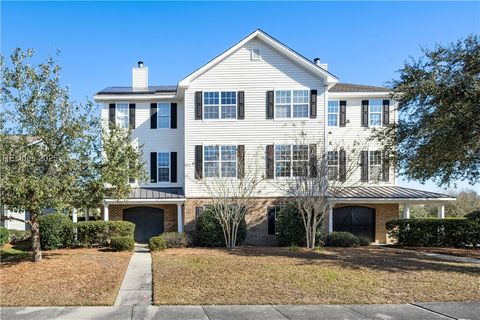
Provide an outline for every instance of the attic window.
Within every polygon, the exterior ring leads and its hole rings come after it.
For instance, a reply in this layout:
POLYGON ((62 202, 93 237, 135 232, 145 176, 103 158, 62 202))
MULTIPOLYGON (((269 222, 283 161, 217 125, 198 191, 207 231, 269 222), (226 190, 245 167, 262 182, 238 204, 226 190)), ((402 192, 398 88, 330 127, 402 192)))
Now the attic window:
POLYGON ((260 49, 256 48, 257 49, 252 49, 251 52, 251 60, 261 60, 261 56, 260 49))

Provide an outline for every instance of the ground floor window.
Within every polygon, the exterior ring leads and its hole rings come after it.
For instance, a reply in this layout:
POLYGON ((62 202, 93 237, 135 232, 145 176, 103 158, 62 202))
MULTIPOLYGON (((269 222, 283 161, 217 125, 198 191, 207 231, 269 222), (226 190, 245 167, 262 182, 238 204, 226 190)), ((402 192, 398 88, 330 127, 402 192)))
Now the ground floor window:
POLYGON ((268 208, 267 213, 268 233, 270 235, 276 235, 277 226, 277 218, 280 211, 285 205, 286 204, 277 204, 277 205, 269 207, 268 208))

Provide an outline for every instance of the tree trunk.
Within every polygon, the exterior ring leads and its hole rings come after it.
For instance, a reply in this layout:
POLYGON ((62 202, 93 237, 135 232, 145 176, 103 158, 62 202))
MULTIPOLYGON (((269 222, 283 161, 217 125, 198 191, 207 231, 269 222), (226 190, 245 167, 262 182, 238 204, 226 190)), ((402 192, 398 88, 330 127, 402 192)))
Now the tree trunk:
POLYGON ((36 262, 40 262, 42 259, 42 257, 40 239, 39 221, 39 217, 38 212, 37 212, 30 210, 29 211, 31 215, 31 239, 32 243, 33 261, 36 262))

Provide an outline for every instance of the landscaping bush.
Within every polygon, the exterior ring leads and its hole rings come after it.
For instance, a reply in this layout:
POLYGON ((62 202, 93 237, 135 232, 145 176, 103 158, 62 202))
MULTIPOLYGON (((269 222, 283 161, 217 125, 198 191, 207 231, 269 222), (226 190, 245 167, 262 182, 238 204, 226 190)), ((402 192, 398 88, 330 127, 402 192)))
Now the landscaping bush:
POLYGON ((6 243, 8 242, 9 238, 9 230, 5 228, 0 226, 0 246, 2 246, 6 243))
MULTIPOLYGON (((219 222, 216 218, 212 210, 206 209, 198 218, 196 222, 195 242, 198 246, 215 247, 225 247, 225 241, 224 237, 223 230, 219 222)), ((245 220, 240 222, 238 229, 236 243, 238 246, 244 242, 246 235, 246 224, 245 220)))
POLYGON ((165 240, 165 239, 160 236, 155 236, 157 237, 151 237, 149 240, 149 247, 151 251, 159 251, 163 250, 167 248, 167 244, 165 240))
POLYGON ((189 241, 188 237, 189 236, 184 233, 174 232, 164 232, 166 233, 162 233, 159 237, 163 239, 165 241, 167 248, 183 248, 189 245, 189 241))
POLYGON ((332 232, 326 236, 324 241, 326 246, 335 247, 356 247, 360 245, 360 241, 359 238, 352 234, 348 232, 332 232))
POLYGON ((281 209, 277 215, 276 228, 277 233, 276 237, 280 246, 286 246, 295 245, 304 246, 306 241, 305 232, 305 228, 303 222, 302 217, 296 206, 293 203, 289 203, 281 209))
POLYGON ((476 245, 480 243, 480 221, 465 219, 396 219, 398 220, 388 221, 386 225, 389 236, 395 239, 399 244, 407 246, 444 247, 461 247, 467 245, 476 245))
POLYGON ((369 246, 371 242, 372 241, 368 238, 363 236, 358 236, 360 237, 357 237, 359 241, 359 245, 362 246, 369 246))
POLYGON ((41 247, 45 250, 57 249, 72 246, 74 242, 73 224, 69 217, 63 214, 56 213, 42 216, 39 217, 40 235, 41 247))
POLYGON ((134 249, 134 244, 135 244, 133 236, 118 236, 116 237, 112 237, 111 240, 110 244, 110 248, 115 251, 133 251, 134 249))
POLYGON ((77 246, 90 247, 97 245, 101 245, 105 246, 108 245, 113 237, 125 237, 127 236, 134 237, 135 224, 127 221, 84 221, 76 223, 75 225, 77 232, 77 246))
POLYGON ((9 229, 9 243, 14 244, 19 242, 24 241, 30 238, 31 236, 31 231, 9 229))
POLYGON ((471 220, 480 221, 480 210, 476 210, 476 211, 471 212, 465 215, 465 218, 469 220, 471 220))

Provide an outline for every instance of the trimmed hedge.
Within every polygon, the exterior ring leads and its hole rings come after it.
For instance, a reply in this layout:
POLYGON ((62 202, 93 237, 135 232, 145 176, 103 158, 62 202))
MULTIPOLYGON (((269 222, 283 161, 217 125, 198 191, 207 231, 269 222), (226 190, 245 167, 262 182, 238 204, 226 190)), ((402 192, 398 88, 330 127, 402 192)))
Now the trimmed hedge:
POLYGON ((161 238, 165 241, 167 248, 184 248, 188 246, 189 245, 189 241, 188 236, 186 233, 173 232, 165 232, 159 235, 160 239, 161 238))
POLYGON ((74 240, 73 223, 67 215, 61 214, 56 213, 42 216, 39 217, 40 235, 41 247, 45 250, 49 250, 63 248, 71 246, 74 244, 74 240))
MULTIPOLYGON (((222 227, 220 223, 215 217, 214 212, 210 209, 205 209, 196 222, 195 242, 198 246, 213 247, 225 247, 225 240, 223 231, 222 227)), ((238 227, 236 242, 236 245, 240 245, 245 241, 246 235, 246 223, 244 218, 240 223, 238 227)))
POLYGON ((159 237, 161 236, 157 236, 155 237, 151 237, 149 240, 149 247, 151 251, 159 251, 163 250, 167 248, 167 244, 163 237, 159 237))
POLYGON ((31 231, 9 229, 9 243, 13 244, 30 239, 31 235, 31 231))
POLYGON ((8 242, 9 238, 9 230, 4 227, 1 227, 0 225, 0 246, 2 246, 6 243, 8 242))
POLYGON ((75 225, 77 233, 77 245, 83 247, 91 247, 97 245, 101 245, 105 246, 109 244, 112 238, 117 237, 125 237, 127 236, 134 237, 135 224, 127 221, 85 221, 76 223, 75 225))
POLYGON ((355 247, 359 246, 362 241, 357 237, 351 233, 347 232, 333 232, 327 235, 326 234, 324 241, 326 246, 335 247, 355 247))
POLYGON ((387 222, 386 225, 389 236, 397 240, 398 244, 407 246, 444 247, 459 247, 467 245, 476 245, 480 244, 480 221, 464 219, 398 219, 387 222))
POLYGON ((112 237, 111 240, 110 244, 110 248, 115 251, 133 251, 134 249, 134 244, 135 244, 133 236, 119 236, 117 237, 112 237))
POLYGON ((296 206, 292 203, 287 203, 280 211, 277 216, 276 227, 277 232, 276 237, 280 246, 290 246, 295 245, 300 246, 304 246, 306 242, 305 229, 302 217, 296 206))
POLYGON ((474 211, 469 213, 465 215, 465 218, 469 220, 473 220, 480 221, 480 210, 476 210, 478 211, 474 211))

